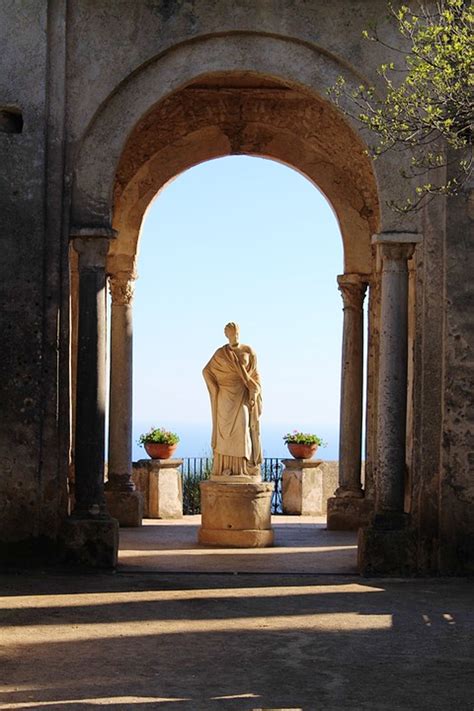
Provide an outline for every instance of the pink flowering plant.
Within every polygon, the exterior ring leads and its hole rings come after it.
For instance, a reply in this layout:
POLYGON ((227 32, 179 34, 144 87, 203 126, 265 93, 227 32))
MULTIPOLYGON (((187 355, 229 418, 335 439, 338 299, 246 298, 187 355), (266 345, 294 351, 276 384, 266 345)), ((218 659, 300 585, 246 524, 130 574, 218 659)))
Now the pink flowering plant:
POLYGON ((317 445, 318 446, 325 447, 327 444, 323 439, 314 434, 306 433, 301 432, 293 429, 293 432, 285 434, 283 437, 283 441, 287 444, 317 445))
POLYGON ((176 433, 163 429, 165 428, 151 428, 147 433, 141 434, 138 440, 138 444, 142 446, 146 443, 153 443, 171 445, 179 444, 180 438, 176 433))

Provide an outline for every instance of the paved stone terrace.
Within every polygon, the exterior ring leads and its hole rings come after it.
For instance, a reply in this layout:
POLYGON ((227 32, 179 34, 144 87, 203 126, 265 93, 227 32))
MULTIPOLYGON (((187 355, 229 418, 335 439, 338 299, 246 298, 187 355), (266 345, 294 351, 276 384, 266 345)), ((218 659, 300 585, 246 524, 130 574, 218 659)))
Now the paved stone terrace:
POLYGON ((270 573, 274 574, 289 573, 312 574, 316 573, 355 574, 357 553, 356 532, 326 531, 325 517, 273 516, 272 523, 275 533, 275 546, 271 548, 249 549, 214 548, 198 545, 197 540, 200 515, 174 520, 145 519, 142 529, 120 529, 120 570, 133 571, 223 573, 270 573))
POLYGON ((258 710, 351 711, 473 710, 474 702, 474 581, 457 579, 367 580, 341 570, 354 562, 354 534, 326 534, 322 522, 277 519, 277 547, 271 550, 211 551, 195 545, 197 519, 173 522, 150 521, 142 530, 122 531, 121 566, 116 574, 80 574, 63 571, 0 575, 0 709, 91 709, 102 705, 110 709, 173 709, 180 711, 254 711, 258 710), (318 575, 307 571, 316 562, 321 567, 318 575), (334 544, 339 535, 339 558, 334 544))
POLYGON ((1 660, 0 709, 88 709, 103 705, 111 709, 162 709, 219 711, 269 709, 404 711, 472 710, 474 690, 472 585, 463 580, 364 580, 342 576, 208 575, 129 574, 85 576, 35 574, 1 577, 1 660))

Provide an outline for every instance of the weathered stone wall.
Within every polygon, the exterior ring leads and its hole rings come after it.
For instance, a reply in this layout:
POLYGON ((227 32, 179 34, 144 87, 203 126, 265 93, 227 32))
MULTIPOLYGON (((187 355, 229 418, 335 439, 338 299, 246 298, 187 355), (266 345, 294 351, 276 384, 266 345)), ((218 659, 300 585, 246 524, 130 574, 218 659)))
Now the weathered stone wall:
POLYGON ((59 386, 58 376, 59 280, 61 261, 58 249, 60 238, 62 204, 54 185, 62 185, 62 164, 56 160, 53 143, 61 138, 61 132, 51 135, 55 118, 51 108, 53 57, 48 42, 56 34, 51 27, 53 7, 48 17, 48 3, 34 0, 24 0, 20 2, 2 3, 0 10, 0 45, 2 49, 2 70, 0 74, 0 107, 13 107, 21 111, 23 118, 22 133, 0 133, 0 478, 0 545, 15 557, 16 543, 54 538, 66 505, 64 476, 58 477, 58 463, 63 452, 58 439, 59 386), (53 209, 58 211, 59 224, 53 216, 53 209))
POLYGON ((470 184, 458 197, 447 202, 444 250, 445 263, 444 276, 444 368, 443 420, 441 454, 439 544, 439 568, 442 573, 451 574, 466 572, 474 573, 474 335, 474 185, 470 184))

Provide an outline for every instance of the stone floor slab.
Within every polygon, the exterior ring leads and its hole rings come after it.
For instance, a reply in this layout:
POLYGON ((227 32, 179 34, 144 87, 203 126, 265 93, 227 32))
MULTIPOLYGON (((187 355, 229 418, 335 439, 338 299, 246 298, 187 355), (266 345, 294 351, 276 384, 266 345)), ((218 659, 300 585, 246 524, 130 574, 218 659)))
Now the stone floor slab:
POLYGON ((363 579, 353 576, 262 574, 154 573, 78 575, 26 574, 0 576, 0 634, 2 653, 0 680, 0 709, 84 710, 104 706, 113 710, 244 711, 288 709, 307 711, 422 711, 471 710, 474 696, 474 636, 473 585, 466 580, 403 580, 363 579))
POLYGON ((126 571, 225 573, 288 573, 311 574, 318 573, 353 574, 357 573, 357 533, 348 531, 326 531, 325 517, 307 516, 272 516, 272 525, 275 535, 275 543, 273 548, 215 548, 198 544, 198 532, 201 516, 187 516, 179 521, 150 519, 144 521, 144 526, 139 530, 128 529, 120 531, 119 569, 126 571))

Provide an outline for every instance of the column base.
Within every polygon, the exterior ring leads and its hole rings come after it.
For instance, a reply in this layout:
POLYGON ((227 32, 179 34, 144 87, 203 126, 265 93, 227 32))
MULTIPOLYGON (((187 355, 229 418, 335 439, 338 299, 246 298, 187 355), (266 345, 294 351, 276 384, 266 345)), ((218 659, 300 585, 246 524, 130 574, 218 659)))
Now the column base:
POLYGON ((374 515, 372 522, 367 526, 359 530, 358 541, 358 567, 361 574, 367 576, 375 575, 402 576, 413 574, 416 570, 416 543, 414 533, 408 526, 408 516, 403 514, 374 515))
POLYGON ((96 519, 76 519, 72 517, 64 522, 61 530, 60 537, 63 548, 63 563, 95 568, 115 568, 117 564, 119 537, 119 524, 114 518, 96 519))
POLYGON ((118 521, 120 527, 139 527, 142 525, 143 511, 143 495, 138 491, 117 491, 109 489, 105 491, 105 498, 108 511, 112 517, 118 521))
POLYGON ((327 504, 327 530, 358 530, 361 526, 367 526, 373 513, 374 501, 369 499, 350 497, 346 496, 342 497, 335 496, 328 499, 327 504))
POLYGON ((272 546, 274 542, 274 535, 271 525, 271 500, 275 484, 261 481, 255 483, 247 482, 232 483, 228 482, 220 482, 215 479, 200 483, 201 498, 202 524, 199 531, 198 538, 199 543, 206 545, 241 548, 262 547, 272 546))

